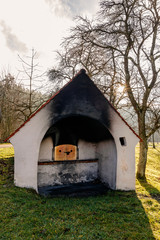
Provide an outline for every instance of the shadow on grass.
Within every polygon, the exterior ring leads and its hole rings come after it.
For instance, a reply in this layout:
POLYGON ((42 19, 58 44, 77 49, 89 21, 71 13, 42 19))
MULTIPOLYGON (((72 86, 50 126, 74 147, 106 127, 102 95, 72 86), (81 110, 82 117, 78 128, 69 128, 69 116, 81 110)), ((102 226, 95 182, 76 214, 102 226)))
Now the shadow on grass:
POLYGON ((12 185, 13 184, 14 172, 14 157, 9 157, 7 158, 0 158, 0 184, 12 185))
POLYGON ((138 180, 142 187, 144 187, 148 193, 149 193, 152 198, 156 200, 160 203, 160 191, 152 185, 149 183, 148 183, 146 179, 144 180, 145 179, 141 180, 143 179, 138 179, 138 180))
POLYGON ((24 189, 12 188, 11 190, 7 189, 5 193, 3 190, 3 200, 0 207, 5 213, 2 217, 1 222, 1 226, 0 239, 62 239, 60 240, 81 239, 88 240, 95 239, 104 240, 102 239, 111 240, 150 240, 155 239, 150 226, 148 218, 140 201, 135 193, 133 192, 108 191, 105 195, 101 196, 80 198, 76 197, 67 197, 47 198, 39 196, 34 193, 24 189), (9 211, 6 211, 9 205, 9 211))
POLYGON ((80 198, 76 197, 66 197, 48 198, 37 195, 33 191, 15 187, 13 185, 13 158, 8 158, 4 160, 0 158, 0 165, 3 172, 3 185, 0 185, 0 213, 0 239, 59 239, 63 240, 78 239, 91 240, 89 239, 110 240, 150 240, 155 239, 150 226, 149 221, 141 202, 138 198, 135 192, 112 191, 110 190, 105 194, 101 196, 93 196, 80 198))

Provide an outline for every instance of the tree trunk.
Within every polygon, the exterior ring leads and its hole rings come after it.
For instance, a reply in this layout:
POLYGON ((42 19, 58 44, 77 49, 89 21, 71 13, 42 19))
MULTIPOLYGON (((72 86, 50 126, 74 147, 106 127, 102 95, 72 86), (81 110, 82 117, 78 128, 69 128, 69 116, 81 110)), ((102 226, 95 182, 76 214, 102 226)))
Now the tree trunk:
POLYGON ((154 139, 154 135, 153 133, 152 138, 153 148, 155 149, 156 148, 154 139))
POLYGON ((140 146, 139 159, 137 170, 137 178, 144 178, 145 180, 145 172, 147 160, 147 156, 148 148, 147 140, 143 140, 143 142, 140 142, 140 146))
POLYGON ((141 137, 142 141, 140 143, 139 160, 137 168, 137 178, 145 179, 145 172, 147 160, 148 144, 146 135, 145 122, 145 114, 144 112, 142 113, 138 116, 139 132, 139 136, 141 137))

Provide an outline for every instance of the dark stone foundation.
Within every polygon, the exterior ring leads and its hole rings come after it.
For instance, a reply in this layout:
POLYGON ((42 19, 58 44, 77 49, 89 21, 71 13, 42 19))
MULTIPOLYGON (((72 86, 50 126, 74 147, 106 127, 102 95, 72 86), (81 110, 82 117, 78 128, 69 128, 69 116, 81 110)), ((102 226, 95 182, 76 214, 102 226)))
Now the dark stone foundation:
POLYGON ((73 197, 80 197, 95 196, 105 194, 108 190, 109 188, 102 183, 98 181, 99 182, 93 181, 95 182, 81 183, 71 184, 65 185, 51 186, 39 187, 39 189, 38 190, 40 195, 48 197, 66 196, 73 197))

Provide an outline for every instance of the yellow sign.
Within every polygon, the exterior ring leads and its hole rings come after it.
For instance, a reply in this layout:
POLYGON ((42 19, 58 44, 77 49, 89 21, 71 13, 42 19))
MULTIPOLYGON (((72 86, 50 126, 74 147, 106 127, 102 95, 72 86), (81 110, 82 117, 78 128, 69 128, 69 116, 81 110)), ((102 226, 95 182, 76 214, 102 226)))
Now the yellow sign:
POLYGON ((77 146, 68 144, 64 144, 66 145, 60 145, 55 147, 54 158, 56 161, 75 160, 77 159, 77 146))

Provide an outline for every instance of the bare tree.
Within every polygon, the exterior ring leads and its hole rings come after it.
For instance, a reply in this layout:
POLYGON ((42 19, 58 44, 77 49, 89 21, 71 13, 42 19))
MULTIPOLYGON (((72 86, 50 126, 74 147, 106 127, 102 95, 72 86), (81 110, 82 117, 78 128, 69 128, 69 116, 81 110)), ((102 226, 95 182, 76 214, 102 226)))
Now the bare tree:
MULTIPOLYGON (((107 54, 105 50, 98 48, 92 43, 84 40, 80 38, 73 34, 73 35, 66 37, 62 43, 63 51, 57 51, 57 58, 58 66, 54 67, 48 72, 49 78, 54 84, 57 89, 61 87, 69 80, 74 77, 77 72, 82 68, 86 69, 87 73, 94 81, 98 87, 109 99, 112 104, 118 108, 121 105, 119 104, 126 96, 124 87, 124 83, 122 83, 119 69, 119 65, 117 61, 117 57, 116 52, 112 51, 107 54), (119 91, 121 88, 121 92, 119 91)), ((83 28, 81 34, 83 36, 83 28)))
POLYGON ((21 102, 16 105, 18 111, 18 109, 20 110, 23 115, 25 120, 30 117, 31 114, 37 110, 48 97, 49 94, 45 94, 46 78, 45 80, 46 74, 47 73, 42 73, 38 63, 37 60, 37 52, 33 49, 32 48, 31 56, 27 56, 23 57, 19 56, 19 60, 20 60, 22 66, 22 70, 19 70, 18 82, 24 87, 21 90, 21 95, 22 93, 23 97, 21 97, 21 102))
POLYGON ((14 78, 10 73, 4 75, 3 73, 2 73, 0 81, 0 107, 2 115, 1 117, 0 126, 0 141, 4 140, 11 132, 15 130, 15 129, 21 122, 19 118, 19 113, 17 112, 16 111, 15 107, 14 102, 18 102, 19 98, 19 97, 16 93, 16 89, 19 88, 18 84, 17 86, 14 78))
MULTIPOLYGON (((79 17, 77 20, 77 25, 71 30, 71 34, 69 40, 72 45, 69 55, 72 58, 71 52, 75 50, 78 55, 79 48, 73 44, 77 41, 86 47, 85 53, 83 51, 83 57, 88 49, 90 48, 87 46, 92 46, 91 53, 98 57, 95 62, 92 58, 95 65, 101 64, 101 57, 95 53, 99 52, 103 59, 104 65, 102 63, 102 80, 106 70, 107 77, 111 71, 113 80, 114 80, 114 72, 119 79, 119 84, 123 85, 128 96, 129 101, 137 117, 138 125, 138 131, 141 138, 138 168, 137 173, 137 177, 141 178, 145 178, 145 171, 146 167, 148 146, 147 141, 152 134, 160 128, 160 112, 159 110, 160 94, 159 90, 160 84, 159 76, 160 78, 160 0, 107 0, 103 1, 101 0, 100 5, 101 9, 96 20, 95 21, 91 21, 86 18, 79 17), (110 66, 112 66, 109 68, 104 68, 110 66)), ((111 93, 116 83, 114 82, 110 86, 111 93)), ((81 60, 84 64, 86 58, 81 60)), ((74 65, 71 60, 70 62, 73 67, 74 65)), ((101 85, 105 86, 105 82, 101 85)), ((79 57, 77 62, 80 62, 79 57)), ((92 65, 89 62, 89 67, 92 65)), ((114 93, 109 96, 114 96, 114 93)))
POLYGON ((44 82, 44 75, 38 67, 38 63, 35 63, 36 57, 36 53, 33 49, 32 52, 31 57, 22 58, 19 56, 20 61, 22 65, 22 70, 19 72, 18 79, 13 77, 10 73, 2 73, 0 77, 0 107, 2 114, 0 125, 0 139, 1 141, 8 137, 12 132, 31 116, 31 114, 35 112, 43 103, 43 102, 49 98, 49 92, 46 93, 46 79, 44 82))

